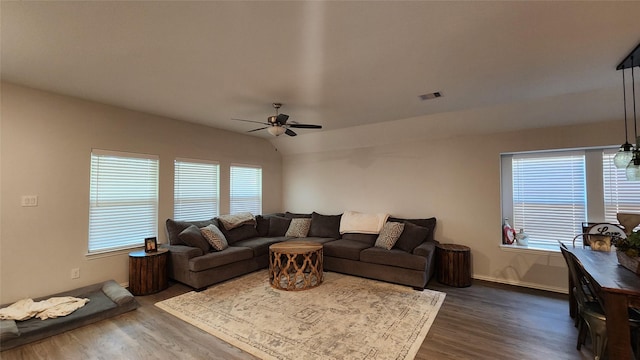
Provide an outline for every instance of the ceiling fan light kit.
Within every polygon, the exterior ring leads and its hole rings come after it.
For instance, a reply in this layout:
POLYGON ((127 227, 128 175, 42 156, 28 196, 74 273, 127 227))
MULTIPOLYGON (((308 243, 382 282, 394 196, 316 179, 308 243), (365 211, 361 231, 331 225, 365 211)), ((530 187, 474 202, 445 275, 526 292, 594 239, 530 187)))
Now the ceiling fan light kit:
POLYGON ((321 129, 322 125, 308 124, 303 124, 295 122, 287 123, 289 116, 285 114, 279 114, 279 110, 282 105, 281 103, 273 103, 272 105, 276 111, 276 115, 270 116, 267 118, 267 122, 263 122, 241 119, 233 119, 231 120, 262 124, 267 126, 247 131, 248 132, 253 132, 265 129, 273 136, 279 136, 283 134, 290 136, 297 136, 297 134, 289 128, 317 129, 321 129))
POLYGON ((640 137, 638 136, 637 125, 636 97, 635 90, 635 79, 634 68, 640 65, 640 44, 617 66, 617 70, 622 70, 623 74, 623 94, 625 133, 625 143, 621 145, 613 160, 616 167, 621 169, 625 169, 627 180, 634 181, 640 181, 640 137), (635 147, 628 142, 627 106, 626 97, 626 88, 625 69, 631 68, 632 82, 633 115, 634 119, 634 133, 636 140, 635 147))

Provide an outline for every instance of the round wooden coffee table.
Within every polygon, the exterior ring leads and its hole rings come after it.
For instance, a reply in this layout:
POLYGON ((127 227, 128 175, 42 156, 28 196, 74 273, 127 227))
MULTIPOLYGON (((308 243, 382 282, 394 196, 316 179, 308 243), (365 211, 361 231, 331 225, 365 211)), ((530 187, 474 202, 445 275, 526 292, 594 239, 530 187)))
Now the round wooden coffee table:
POLYGON ((292 291, 304 290, 312 288, 321 284, 323 280, 323 248, 322 244, 311 242, 290 241, 271 245, 269 248, 269 267, 270 283, 273 288, 292 291))

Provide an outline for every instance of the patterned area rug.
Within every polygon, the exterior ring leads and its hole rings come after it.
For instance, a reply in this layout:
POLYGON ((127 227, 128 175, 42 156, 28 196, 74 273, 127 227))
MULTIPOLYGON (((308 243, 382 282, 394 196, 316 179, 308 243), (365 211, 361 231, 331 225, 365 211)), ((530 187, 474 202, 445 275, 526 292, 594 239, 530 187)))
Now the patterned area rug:
POLYGON ((271 288, 268 279, 268 270, 263 270, 212 287, 201 292, 191 292, 156 303, 158 307, 183 320, 245 351, 263 359, 414 359, 445 298, 445 294, 430 290, 420 292, 408 287, 334 273, 325 273, 324 282, 318 287, 302 291, 288 292, 271 288))

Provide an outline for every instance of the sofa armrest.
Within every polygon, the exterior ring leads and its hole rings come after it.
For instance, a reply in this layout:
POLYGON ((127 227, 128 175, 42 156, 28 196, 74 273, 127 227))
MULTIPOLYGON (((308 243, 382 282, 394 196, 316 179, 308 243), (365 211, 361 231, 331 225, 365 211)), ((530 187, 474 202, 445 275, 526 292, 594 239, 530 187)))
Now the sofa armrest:
POLYGON ((196 247, 192 247, 184 245, 170 245, 166 244, 161 247, 169 250, 170 258, 179 258, 190 259, 204 254, 202 250, 196 247))
POLYGON ((413 254, 429 258, 432 258, 434 254, 435 250, 436 242, 430 241, 425 241, 418 246, 413 250, 413 254))

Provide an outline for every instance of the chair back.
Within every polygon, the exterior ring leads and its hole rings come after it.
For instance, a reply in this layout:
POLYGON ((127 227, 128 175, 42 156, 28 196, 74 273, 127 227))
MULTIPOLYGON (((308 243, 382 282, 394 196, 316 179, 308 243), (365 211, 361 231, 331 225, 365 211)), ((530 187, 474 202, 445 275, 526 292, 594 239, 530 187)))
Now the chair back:
POLYGON ((594 298, 595 294, 591 294, 590 285, 584 274, 582 267, 578 259, 565 247, 561 245, 560 249, 569 269, 569 274, 574 285, 574 289, 569 289, 569 291, 574 291, 575 296, 579 306, 583 307, 590 299, 594 298))

